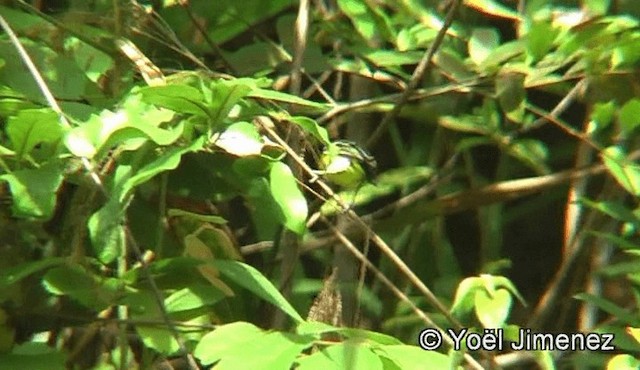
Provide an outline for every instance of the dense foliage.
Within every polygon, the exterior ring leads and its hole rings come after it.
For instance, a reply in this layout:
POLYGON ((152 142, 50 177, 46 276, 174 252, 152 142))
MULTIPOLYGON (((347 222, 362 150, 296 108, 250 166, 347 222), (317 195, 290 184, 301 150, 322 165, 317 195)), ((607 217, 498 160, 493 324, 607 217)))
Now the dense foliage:
POLYGON ((1 2, 0 54, 0 369, 128 368, 323 369, 567 368, 636 369, 640 364, 640 287, 640 84, 640 4, 632 0, 543 1, 459 0, 211 1, 45 0, 1 2), (470 343, 456 350, 453 338, 464 327, 470 334, 503 333, 505 342, 517 341, 520 328, 543 333, 614 333, 615 351, 477 351, 470 343), (379 167, 373 181, 346 190, 331 182, 319 161, 322 150, 345 138, 359 145, 357 159, 373 154, 379 167), (431 351, 415 346, 428 327, 443 337, 442 345, 431 351))

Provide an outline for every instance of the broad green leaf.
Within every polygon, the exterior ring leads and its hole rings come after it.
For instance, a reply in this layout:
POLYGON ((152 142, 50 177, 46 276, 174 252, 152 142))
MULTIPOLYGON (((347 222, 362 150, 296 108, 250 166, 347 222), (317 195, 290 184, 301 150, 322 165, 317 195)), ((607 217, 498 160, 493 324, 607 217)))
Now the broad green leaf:
POLYGON ((546 164, 548 157, 548 150, 545 144, 541 141, 533 139, 521 139, 515 141, 505 148, 508 154, 518 159, 531 168, 538 174, 548 174, 550 171, 546 164))
POLYGON ((165 129, 158 127, 162 122, 170 120, 174 115, 171 111, 159 109, 145 104, 136 99, 139 103, 130 102, 116 112, 105 110, 99 115, 93 115, 88 121, 73 129, 66 135, 65 142, 70 151, 77 156, 92 158, 99 152, 128 142, 131 146, 127 150, 136 150, 147 138, 159 145, 168 145, 174 142, 182 135, 185 124, 181 123, 170 129, 165 129))
POLYGON ((387 67, 417 64, 422 57, 423 53, 419 51, 413 51, 401 52, 390 50, 375 50, 365 54, 368 61, 373 62, 376 66, 383 67, 387 67))
POLYGON ((468 49, 471 59, 475 64, 480 65, 499 44, 500 40, 500 37, 496 29, 490 28, 477 28, 473 30, 470 40, 468 43, 468 49))
POLYGON ((66 365, 66 356, 63 352, 49 346, 45 343, 30 342, 26 342, 13 349, 12 353, 4 354, 0 354, 0 370, 64 370, 69 368, 66 365))
POLYGON ((244 348, 251 343, 256 341, 263 336, 263 331, 251 323, 243 322, 236 322, 219 326, 213 331, 205 335, 195 348, 194 355, 205 365, 213 364, 221 359, 228 353, 240 348, 244 348))
POLYGON ((132 176, 124 181, 123 185, 118 189, 119 197, 119 201, 122 203, 132 190, 139 185, 145 183, 155 176, 163 172, 174 169, 178 166, 183 155, 187 153, 197 151, 203 147, 204 137, 200 137, 192 142, 189 146, 183 147, 173 147, 167 150, 151 162, 141 168, 132 176))
POLYGON ((306 348, 312 344, 312 338, 293 334, 277 332, 265 332, 249 323, 240 322, 219 326, 217 329, 203 337, 196 347, 194 354, 203 364, 208 365, 218 362, 215 368, 222 370, 262 369, 286 370, 290 369, 296 357, 306 348), (268 347, 264 347, 264 343, 269 343, 268 347))
POLYGON ((481 275, 481 278, 485 279, 489 278, 492 284, 497 288, 505 288, 514 296, 520 301, 522 305, 527 306, 526 302, 511 280, 505 277, 501 276, 485 275, 481 275))
POLYGON ((330 141, 328 133, 326 129, 318 124, 316 121, 310 118, 302 116, 296 116, 287 118, 287 120, 294 123, 299 126, 305 131, 312 135, 317 139, 324 145, 329 145, 330 141))
POLYGON ((111 198, 106 204, 91 216, 88 223, 89 234, 93 248, 100 261, 105 264, 111 263, 121 254, 124 249, 125 243, 125 232, 123 228, 125 221, 125 211, 116 198, 111 198))
POLYGON ((257 270, 251 266, 237 261, 225 260, 216 260, 211 263, 225 276, 237 284, 247 289, 258 296, 273 304, 291 317, 297 323, 304 321, 298 313, 273 285, 272 283, 257 270))
POLYGON ((263 99, 299 105, 305 107, 312 108, 316 112, 323 112, 328 110, 329 106, 324 104, 318 103, 289 94, 273 90, 263 89, 254 89, 246 96, 253 98, 263 99))
POLYGON ((274 199, 268 180, 263 177, 254 177, 245 188, 249 202, 252 206, 251 213, 252 219, 256 229, 257 236, 259 240, 270 240, 277 231, 284 224, 284 216, 279 204, 274 199))
POLYGON ((63 178, 62 169, 56 164, 50 163, 38 169, 33 169, 14 171, 13 173, 0 175, 0 180, 7 181, 13 198, 12 207, 13 214, 17 217, 34 217, 46 219, 50 218, 53 213, 57 199, 57 191, 62 182, 63 178))
POLYGON ((101 310, 115 303, 118 290, 118 284, 116 280, 112 278, 105 278, 96 276, 79 265, 65 265, 52 268, 43 276, 43 285, 48 292, 55 295, 66 295, 82 304, 86 307, 101 310))
POLYGON ((520 16, 516 11, 509 8, 503 5, 499 2, 494 0, 464 0, 464 4, 469 7, 473 8, 479 11, 493 16, 510 19, 511 20, 520 20, 520 16))
POLYGON ((27 262, 23 264, 5 269, 0 273, 0 288, 15 284, 19 282, 23 279, 35 273, 48 268, 59 265, 67 261, 65 257, 51 257, 49 258, 31 262, 27 262))
MULTIPOLYGON (((268 1, 260 0, 245 0, 241 2, 234 0, 218 0, 214 2, 194 2, 190 5, 195 13, 206 17, 209 35, 214 42, 222 44, 237 36, 250 30, 253 25, 260 24, 264 20, 270 19, 286 9, 296 5, 296 2, 292 0, 272 0, 268 1)), ((183 18, 175 19, 176 24, 188 24, 189 19, 179 7, 175 7, 179 11, 175 13, 184 15, 183 18)))
POLYGON ((171 85, 157 86, 150 86, 139 89, 139 92, 142 96, 142 100, 146 103, 151 104, 180 113, 191 114, 206 117, 210 117, 210 112, 208 108, 202 91, 192 86, 176 84, 171 85))
POLYGON ((451 308, 452 314, 459 316, 464 315, 472 311, 474 303, 475 292, 483 287, 483 283, 481 279, 477 277, 467 277, 458 286, 455 295, 453 304, 451 308))
POLYGON ((214 125, 221 123, 230 113, 235 105, 252 90, 255 89, 256 82, 251 79, 239 79, 229 81, 221 80, 214 82, 210 85, 210 91, 205 92, 210 95, 207 96, 210 106, 212 121, 214 125))
POLYGON ((476 315, 485 328, 501 328, 505 323, 511 309, 512 299, 510 292, 505 289, 500 289, 490 292, 485 289, 480 289, 475 292, 474 301, 476 315))
POLYGON ((484 121, 482 117, 475 115, 462 115, 458 116, 444 116, 439 118, 438 123, 442 126, 451 130, 460 132, 482 134, 487 134, 491 132, 491 128, 487 126, 486 122, 484 121))
POLYGON ((451 369, 451 360, 444 354, 433 351, 426 351, 416 346, 412 346, 399 344, 400 345, 387 345, 374 349, 379 356, 388 358, 396 364, 401 370, 428 370, 451 369))
POLYGON ((214 144, 229 153, 240 157, 260 155, 262 151, 264 144, 256 126, 248 122, 237 122, 230 126, 215 139, 214 144))
POLYGON ((612 357, 607 363, 606 370, 635 370, 640 368, 640 360, 639 360, 631 355, 627 354, 619 354, 612 357))
POLYGON ((602 160, 609 171, 620 185, 630 193, 636 196, 640 196, 640 165, 639 165, 628 160, 623 150, 617 146, 612 146, 605 149, 602 154, 602 160))
POLYGON ((553 46, 556 37, 560 31, 547 22, 534 22, 530 27, 526 36, 526 43, 529 60, 530 62, 534 62, 543 59, 549 52, 553 46))
POLYGON ((338 0, 337 4, 340 8, 347 16, 351 21, 356 30, 363 38, 369 42, 374 42, 382 38, 387 38, 391 33, 390 29, 386 27, 383 14, 372 9, 367 2, 355 0, 338 0))
POLYGON ((619 114, 619 118, 620 126, 622 133, 625 137, 629 137, 640 125, 640 99, 634 98, 624 104, 620 109, 619 114))
POLYGON ((599 132, 605 128, 609 127, 614 118, 617 107, 615 101, 611 101, 604 103, 598 103, 594 104, 592 113, 591 114, 591 120, 589 123, 589 132, 599 132))
POLYGON ((270 187, 273 197, 279 206, 284 216, 284 225, 289 229, 301 235, 306 231, 306 221, 308 210, 306 199, 298 187, 294 176, 289 167, 281 162, 274 162, 271 168, 270 175, 270 187))
POLYGON ((20 111, 17 116, 11 117, 7 123, 6 132, 13 145, 14 150, 19 160, 26 155, 28 155, 35 146, 42 143, 57 143, 62 137, 63 131, 58 114, 48 109, 31 109, 20 111))
POLYGON ((225 297, 225 295, 219 290, 213 286, 203 285, 192 285, 175 292, 165 299, 165 306, 168 313, 173 313, 201 308, 205 306, 213 305, 225 297))
POLYGON ((383 369, 383 365, 379 356, 368 346, 364 342, 352 341, 346 341, 339 344, 327 347, 306 357, 303 357, 298 360, 299 365, 298 369, 304 370, 319 369, 350 369, 355 370, 359 369, 368 370, 383 369))
POLYGON ((429 28, 422 24, 417 24, 407 28, 402 28, 398 33, 396 43, 398 51, 406 51, 424 48, 428 47, 428 44, 437 36, 437 30, 429 28))
POLYGON ((507 115, 509 119, 515 122, 520 122, 524 119, 526 92, 524 85, 525 75, 521 73, 508 71, 505 73, 501 73, 496 79, 496 93, 501 107, 507 115))
POLYGON ((517 57, 522 56, 525 50, 525 46, 523 42, 519 40, 504 43, 499 46, 487 56, 479 67, 479 70, 486 73, 490 73, 496 68, 504 63, 517 57))

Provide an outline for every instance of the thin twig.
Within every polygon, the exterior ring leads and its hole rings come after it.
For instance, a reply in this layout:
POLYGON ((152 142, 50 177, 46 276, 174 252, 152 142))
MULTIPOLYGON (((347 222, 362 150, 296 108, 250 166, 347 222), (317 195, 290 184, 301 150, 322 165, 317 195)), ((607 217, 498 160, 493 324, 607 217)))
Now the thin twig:
MULTIPOLYGON (((164 299, 149 270, 147 264, 142 258, 142 252, 126 224, 123 227, 127 241, 133 250, 138 260, 141 264, 143 273, 148 280, 154 297, 159 307, 161 314, 178 345, 186 360, 190 365, 192 369, 198 369, 197 364, 192 356, 188 351, 186 346, 175 327, 171 323, 171 321, 164 305, 164 299)), ((70 129, 71 125, 30 57, 11 28, 2 16, 0 16, 0 25, 8 35, 37 84, 41 92, 47 101, 52 110, 58 114, 61 125, 66 129, 70 129)), ((108 193, 99 176, 93 169, 89 161, 86 157, 81 157, 82 163, 85 169, 88 173, 99 191, 106 197, 108 197, 108 193)))
POLYGON ((301 86, 301 76, 302 64, 306 47, 309 21, 309 0, 300 0, 295 26, 295 36, 294 53, 292 62, 291 77, 290 92, 295 95, 299 94, 301 86))
MULTIPOLYGON (((365 266, 401 301, 409 305, 413 312, 423 320, 429 326, 436 329, 440 332, 446 343, 451 346, 454 342, 445 331, 429 318, 429 316, 416 305, 390 280, 372 263, 367 258, 358 248, 354 246, 352 242, 336 227, 332 223, 325 219, 323 219, 324 223, 329 227, 339 241, 365 266)), ((466 353, 463 355, 470 365, 476 369, 485 369, 473 357, 466 353)))
POLYGON ((368 139, 366 147, 372 148, 386 131, 388 127, 398 114, 403 106, 408 102, 410 97, 424 76, 429 70, 431 65, 431 61, 433 57, 443 41, 446 34, 453 21, 455 15, 460 5, 461 0, 453 0, 443 25, 437 34, 431 45, 418 64, 406 88, 401 95, 400 99, 394 106, 392 110, 385 116, 380 124, 368 139))

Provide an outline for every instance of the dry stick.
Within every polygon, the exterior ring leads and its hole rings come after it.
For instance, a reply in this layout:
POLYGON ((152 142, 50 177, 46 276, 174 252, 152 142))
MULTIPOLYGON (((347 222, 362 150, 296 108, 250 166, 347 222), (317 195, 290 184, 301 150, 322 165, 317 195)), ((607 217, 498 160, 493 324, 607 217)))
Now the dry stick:
POLYGON ((309 21, 309 0, 300 0, 295 27, 295 36, 294 53, 292 63, 290 92, 295 95, 299 94, 301 86, 301 76, 302 64, 306 47, 309 21))
MULTIPOLYGON (((289 92, 293 95, 299 95, 301 87, 301 67, 306 47, 309 10, 309 0, 301 0, 299 4, 297 18, 295 24, 295 41, 291 75, 291 82, 289 88, 289 92)), ((283 258, 280 264, 279 290, 286 297, 290 297, 291 293, 293 277, 299 260, 300 250, 300 240, 299 236, 292 232, 285 229, 280 236, 280 246, 283 253, 283 258)), ((287 136, 296 152, 301 148, 301 142, 302 134, 300 130, 297 126, 290 124, 287 128, 287 136)), ((277 328, 282 326, 286 316, 281 311, 277 311, 273 318, 273 327, 277 328)), ((291 166, 294 170, 294 177, 297 179, 301 178, 301 173, 298 167, 291 166)))
POLYGON ((447 31, 451 25, 456 12, 462 0, 453 0, 453 4, 451 5, 442 28, 439 31, 431 45, 418 64, 406 88, 402 94, 397 104, 395 104, 392 110, 387 114, 368 140, 366 146, 370 148, 380 139, 385 132, 392 121, 398 114, 403 106, 408 102, 409 98, 417 87, 424 75, 428 72, 431 65, 431 61, 435 53, 443 41, 447 31))
POLYGON ((553 122, 547 117, 558 117, 575 101, 579 94, 583 93, 587 86, 586 80, 582 78, 556 106, 550 111, 548 115, 543 115, 531 124, 518 131, 518 135, 519 134, 538 128, 548 122, 553 122))
MULTIPOLYGON (((5 19, 0 14, 0 25, 8 35, 33 77, 51 109, 59 115, 60 122, 67 130, 72 127, 45 82, 32 60, 5 19)), ((148 279, 152 289, 152 292, 160 309, 161 314, 178 345, 186 360, 193 369, 198 369, 195 359, 190 355, 176 328, 172 325, 165 307, 161 292, 157 286, 153 277, 148 269, 148 265, 142 258, 142 252, 127 226, 123 226, 128 241, 135 253, 137 258, 141 264, 143 272, 148 279)), ((86 157, 81 157, 82 164, 101 193, 107 198, 108 194, 100 178, 93 169, 89 161, 86 157)))
MULTIPOLYGON (((429 318, 427 314, 423 311, 413 302, 391 281, 361 252, 353 244, 341 231, 330 222, 323 217, 324 222, 332 231, 338 240, 375 275, 377 279, 383 283, 399 300, 409 305, 413 312, 422 319, 429 326, 438 330, 442 335, 446 343, 452 346, 454 342, 445 331, 429 318)), ((471 366, 477 369, 485 369, 482 365, 477 362, 477 360, 467 353, 463 355, 471 366)))
MULTIPOLYGON (((340 208, 348 215, 369 235, 371 239, 409 281, 413 285, 418 289, 431 305, 433 305, 457 330, 463 327, 451 314, 448 310, 433 293, 392 249, 354 212, 342 201, 324 181, 318 179, 317 183, 330 197, 334 199, 340 208)), ((266 117, 259 117, 255 119, 275 141, 282 146, 285 150, 298 164, 308 175, 314 176, 313 170, 291 149, 287 143, 283 140, 271 129, 266 117)))
MULTIPOLYGON (((570 248, 571 254, 565 258, 540 301, 527 325, 529 327, 535 328, 540 326, 552 313, 552 309, 556 306, 557 302, 565 297, 564 290, 572 276, 572 272, 578 267, 579 258, 585 249, 585 243, 581 243, 574 247, 570 248)), ((640 149, 629 155, 628 160, 634 161, 640 158, 640 149)), ((593 221, 588 220, 583 227, 581 234, 587 232, 585 231, 593 221)), ((591 167, 595 170, 603 171, 607 168, 603 165, 591 167)), ((580 239, 579 235, 573 241, 574 244, 580 239)))
MULTIPOLYGON (((348 112, 354 110, 365 108, 372 105, 384 103, 390 103, 397 104, 400 100, 403 94, 401 93, 396 93, 379 97, 363 99, 349 103, 342 103, 335 106, 316 120, 320 123, 324 123, 340 115, 348 112)), ((425 89, 417 89, 409 98, 410 101, 441 95, 452 92, 470 92, 472 87, 476 86, 483 81, 475 78, 465 82, 460 82, 454 85, 434 87, 425 89)))

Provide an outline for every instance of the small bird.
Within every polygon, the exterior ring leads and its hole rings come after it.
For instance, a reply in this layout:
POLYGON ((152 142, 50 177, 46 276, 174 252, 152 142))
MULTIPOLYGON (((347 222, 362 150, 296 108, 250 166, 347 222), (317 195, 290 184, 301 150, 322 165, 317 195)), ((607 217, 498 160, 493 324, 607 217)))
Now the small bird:
POLYGON ((322 170, 318 172, 323 175, 331 182, 345 189, 357 189, 362 186, 365 182, 373 182, 377 171, 377 163, 375 158, 354 142, 345 140, 338 140, 328 145, 324 150, 320 158, 319 166, 322 170))

